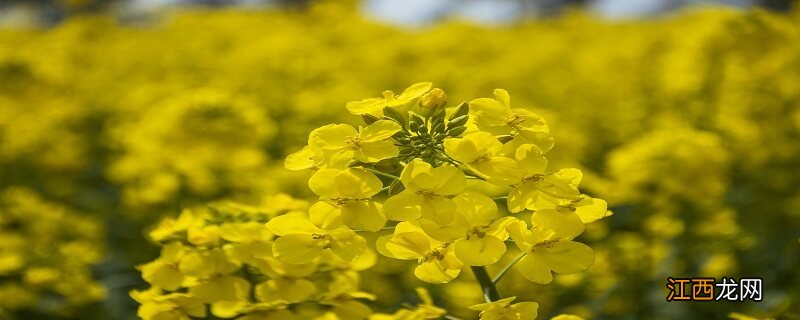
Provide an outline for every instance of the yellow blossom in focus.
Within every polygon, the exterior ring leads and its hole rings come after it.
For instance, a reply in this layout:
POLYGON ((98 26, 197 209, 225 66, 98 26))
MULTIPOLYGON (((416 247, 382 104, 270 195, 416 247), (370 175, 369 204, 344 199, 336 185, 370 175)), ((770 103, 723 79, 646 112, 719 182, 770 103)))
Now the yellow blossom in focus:
POLYGON ((520 320, 535 319, 538 315, 538 303, 534 302, 526 302, 512 303, 517 297, 510 297, 501 300, 470 306, 469 308, 473 310, 480 311, 480 320, 520 320))
POLYGON ((407 88, 398 96, 393 92, 388 90, 383 92, 383 97, 379 98, 370 98, 358 101, 352 101, 347 103, 346 107, 351 113, 359 115, 362 114, 371 114, 377 116, 382 116, 384 107, 390 107, 400 109, 408 109, 410 104, 415 104, 418 98, 430 90, 432 86, 432 82, 422 82, 411 85, 407 88))

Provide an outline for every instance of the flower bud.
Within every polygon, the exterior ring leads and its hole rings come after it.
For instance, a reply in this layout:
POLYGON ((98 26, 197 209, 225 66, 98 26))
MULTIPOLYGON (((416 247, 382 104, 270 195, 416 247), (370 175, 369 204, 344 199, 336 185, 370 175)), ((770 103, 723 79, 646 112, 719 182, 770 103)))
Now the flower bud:
POLYGON ((421 113, 425 115, 432 115, 443 109, 446 103, 447 96, 443 90, 439 88, 434 88, 421 96, 419 101, 420 109, 421 113))

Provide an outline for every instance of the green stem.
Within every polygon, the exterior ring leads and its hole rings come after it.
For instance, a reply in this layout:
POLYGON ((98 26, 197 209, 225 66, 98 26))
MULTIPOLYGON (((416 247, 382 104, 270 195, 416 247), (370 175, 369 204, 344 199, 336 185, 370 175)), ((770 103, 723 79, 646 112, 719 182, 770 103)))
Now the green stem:
POLYGON ((496 285, 513 266, 517 263, 524 257, 526 256, 526 253, 522 253, 507 265, 497 274, 492 282, 492 283, 496 285))
MULTIPOLYGON (((248 266, 244 265, 243 265, 241 270, 242 270, 244 276, 247 281, 254 285, 256 284, 256 282, 251 272, 248 270, 248 266)), ((249 298, 253 301, 258 301, 256 298, 255 289, 254 291, 251 285, 251 288, 249 292, 249 298)))
POLYGON ((483 266, 472 266, 471 268, 474 275, 476 279, 479 283, 482 289, 486 302, 491 302, 499 300, 500 296, 485 267, 483 266))
POLYGON ((382 172, 381 171, 370 168, 368 168, 364 167, 365 170, 369 171, 378 175, 393 179, 395 180, 399 180, 400 178, 400 177, 390 174, 382 172))

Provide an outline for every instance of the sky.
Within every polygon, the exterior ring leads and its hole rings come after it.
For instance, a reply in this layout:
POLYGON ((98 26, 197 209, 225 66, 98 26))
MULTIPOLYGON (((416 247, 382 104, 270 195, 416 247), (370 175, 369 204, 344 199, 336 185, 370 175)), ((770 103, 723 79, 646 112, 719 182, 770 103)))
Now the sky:
MULTIPOLYGON (((456 16, 487 23, 500 23, 511 20, 521 12, 517 1, 501 0, 474 0, 470 1, 456 0, 367 0, 364 9, 367 15, 392 23, 404 25, 418 25, 428 23, 444 16, 456 16)), ((589 8, 602 16, 613 18, 638 17, 686 5, 723 4, 738 6, 746 6, 751 4, 754 0, 607 0, 594 0, 589 2, 589 8)))
MULTIPOLYGON (((364 10, 367 15, 379 20, 400 25, 423 25, 444 17, 459 17, 486 23, 501 23, 512 20, 520 14, 519 1, 508 0, 364 0, 364 10)), ((751 4, 756 0, 590 0, 588 7, 595 12, 603 16, 614 18, 639 17, 671 9, 685 5, 719 3, 738 6, 746 6, 751 4)), ((192 0, 132 0, 132 9, 147 10, 192 0)), ((243 4, 252 4, 262 2, 264 0, 229 0, 243 4)), ((532 0, 541 3, 548 0, 532 0)))

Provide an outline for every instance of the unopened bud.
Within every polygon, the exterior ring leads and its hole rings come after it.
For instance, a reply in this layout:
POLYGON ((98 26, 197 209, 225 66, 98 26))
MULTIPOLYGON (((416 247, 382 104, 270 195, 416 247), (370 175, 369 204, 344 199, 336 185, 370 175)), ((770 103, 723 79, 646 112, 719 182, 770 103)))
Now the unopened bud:
POLYGON ((427 92, 421 96, 419 101, 421 112, 426 115, 431 115, 443 109, 446 103, 447 96, 443 90, 439 88, 434 88, 427 92))

